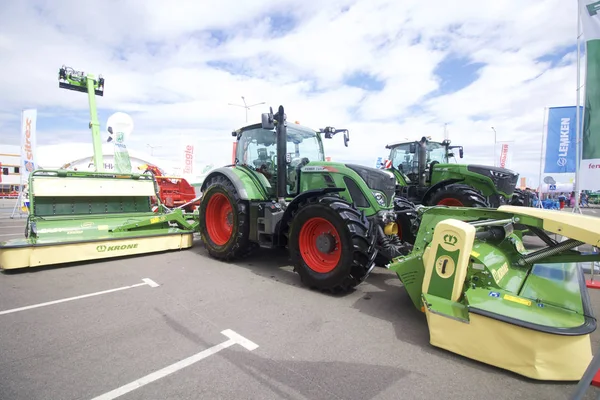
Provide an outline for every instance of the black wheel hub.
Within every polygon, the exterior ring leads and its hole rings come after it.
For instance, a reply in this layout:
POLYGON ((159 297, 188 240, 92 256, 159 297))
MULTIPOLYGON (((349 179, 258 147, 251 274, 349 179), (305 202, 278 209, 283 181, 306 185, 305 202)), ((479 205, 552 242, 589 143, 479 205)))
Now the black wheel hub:
POLYGON ((334 236, 330 234, 329 234, 324 233, 319 235, 316 239, 316 246, 319 251, 323 253, 330 253, 334 250, 336 246, 336 242, 334 236))

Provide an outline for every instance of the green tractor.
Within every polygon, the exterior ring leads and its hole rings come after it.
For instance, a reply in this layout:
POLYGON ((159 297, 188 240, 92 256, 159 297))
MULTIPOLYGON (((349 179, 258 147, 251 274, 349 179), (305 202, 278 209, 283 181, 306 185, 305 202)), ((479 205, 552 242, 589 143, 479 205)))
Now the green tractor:
POLYGON ((479 165, 457 164, 453 150, 458 149, 460 158, 463 158, 464 151, 462 146, 452 146, 450 141, 434 142, 424 137, 419 142, 405 142, 387 145, 385 149, 390 149, 390 154, 388 159, 391 163, 390 169, 394 174, 398 183, 397 190, 398 195, 411 201, 425 206, 440 205, 463 207, 488 207, 497 208, 501 205, 506 204, 524 206, 528 205, 525 194, 521 190, 516 188, 519 175, 509 169, 479 165))
POLYGON ((262 123, 246 126, 231 133, 237 138, 235 163, 215 170, 206 177, 201 187, 202 201, 198 210, 200 236, 208 252, 212 257, 223 260, 232 260, 246 255, 258 248, 288 247, 294 268, 304 283, 310 287, 333 292, 347 291, 360 283, 368 276, 374 265, 388 264, 393 258, 409 253, 411 246, 400 241, 397 235, 396 215, 394 211, 395 179, 390 172, 358 165, 330 162, 325 161, 322 137, 329 138, 342 131, 346 147, 349 140, 349 132, 328 127, 318 132, 298 124, 287 124, 284 110, 281 105, 276 114, 270 113, 262 114, 262 123))

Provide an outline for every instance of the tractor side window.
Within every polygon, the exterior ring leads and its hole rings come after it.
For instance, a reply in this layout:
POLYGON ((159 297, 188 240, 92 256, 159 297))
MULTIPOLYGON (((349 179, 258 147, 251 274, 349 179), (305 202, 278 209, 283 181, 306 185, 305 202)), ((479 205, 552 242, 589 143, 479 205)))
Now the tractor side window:
POLYGON ((253 168, 264 175, 273 186, 275 181, 276 163, 276 139, 274 131, 258 128, 243 132, 236 149, 236 157, 239 163, 253 168))
POLYGON ((427 165, 434 161, 441 163, 447 163, 446 155, 446 151, 444 146, 438 143, 428 143, 428 156, 427 165))
POLYGON ((315 132, 295 127, 290 125, 287 130, 286 159, 288 165, 287 172, 288 192, 292 194, 296 193, 299 173, 299 169, 303 166, 312 161, 324 161, 324 156, 322 146, 315 132))
POLYGON ((406 143, 398 146, 393 149, 391 162, 394 167, 400 171, 408 176, 413 173, 418 173, 418 168, 416 154, 410 154, 410 143, 406 143), (415 167, 417 168, 417 171, 414 171, 415 167))

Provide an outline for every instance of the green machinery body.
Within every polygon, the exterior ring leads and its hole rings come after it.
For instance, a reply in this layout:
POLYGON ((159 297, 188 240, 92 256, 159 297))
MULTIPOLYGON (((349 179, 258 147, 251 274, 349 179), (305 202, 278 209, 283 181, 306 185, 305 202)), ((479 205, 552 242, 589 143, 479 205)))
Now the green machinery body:
POLYGON ((432 142, 423 137, 421 141, 390 144, 385 147, 390 150, 391 171, 395 174, 397 185, 397 194, 417 204, 428 205, 441 205, 475 207, 489 207, 496 208, 503 204, 522 205, 527 205, 525 197, 521 190, 516 188, 519 175, 510 169, 482 165, 460 164, 449 162, 455 157, 451 149, 459 148, 460 159, 463 155, 463 146, 451 146, 449 139, 442 142, 432 142))
POLYGON ((179 209, 164 213, 162 206, 156 213, 152 209, 152 199, 157 193, 156 182, 152 176, 132 174, 114 174, 103 172, 82 172, 63 170, 36 170, 31 173, 29 179, 29 213, 23 239, 14 239, 0 243, 0 269, 15 269, 148 253, 187 248, 191 247, 193 236, 197 223, 179 209))
POLYGON ((388 268, 397 274, 415 306, 427 314, 431 344, 535 379, 552 380, 579 380, 591 359, 590 334, 597 328, 582 269, 578 263, 600 261, 598 253, 584 254, 574 249, 584 244, 598 247, 600 240, 597 218, 515 206, 502 206, 498 209, 432 207, 419 209, 420 225, 413 250, 409 255, 395 259, 388 268), (522 239, 524 232, 516 227, 525 227, 543 240, 547 247, 528 251, 522 239), (565 241, 555 241, 546 232, 564 235, 565 241))

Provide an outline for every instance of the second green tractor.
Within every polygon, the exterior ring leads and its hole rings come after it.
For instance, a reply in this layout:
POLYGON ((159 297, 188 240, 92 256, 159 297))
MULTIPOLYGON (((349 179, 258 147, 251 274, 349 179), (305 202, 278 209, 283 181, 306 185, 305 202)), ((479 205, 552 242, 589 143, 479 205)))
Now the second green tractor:
POLYGON ((463 158, 463 146, 451 146, 449 139, 442 142, 430 141, 424 136, 420 141, 406 142, 391 144, 385 147, 391 151, 387 159, 391 165, 389 170, 393 172, 397 181, 397 194, 417 204, 421 204, 425 206, 440 205, 463 207, 486 207, 496 208, 504 204, 528 206, 525 194, 515 187, 520 175, 508 169, 483 165, 463 164, 456 163, 454 149, 458 149, 460 158, 463 158))

